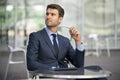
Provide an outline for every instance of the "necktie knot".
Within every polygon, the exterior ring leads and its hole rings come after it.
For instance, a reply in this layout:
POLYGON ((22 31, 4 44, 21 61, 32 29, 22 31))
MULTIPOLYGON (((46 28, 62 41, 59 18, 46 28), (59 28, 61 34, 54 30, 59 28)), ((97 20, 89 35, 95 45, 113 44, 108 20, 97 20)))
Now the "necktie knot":
POLYGON ((56 38, 56 34, 52 34, 53 38, 56 38))

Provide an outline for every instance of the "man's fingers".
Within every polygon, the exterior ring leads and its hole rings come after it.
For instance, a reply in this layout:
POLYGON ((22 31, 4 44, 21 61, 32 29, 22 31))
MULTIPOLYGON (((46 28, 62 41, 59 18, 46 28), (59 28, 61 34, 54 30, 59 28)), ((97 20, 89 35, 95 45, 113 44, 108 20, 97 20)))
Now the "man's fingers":
POLYGON ((80 35, 79 34, 79 32, 76 27, 71 27, 70 30, 70 34, 76 36, 80 35))

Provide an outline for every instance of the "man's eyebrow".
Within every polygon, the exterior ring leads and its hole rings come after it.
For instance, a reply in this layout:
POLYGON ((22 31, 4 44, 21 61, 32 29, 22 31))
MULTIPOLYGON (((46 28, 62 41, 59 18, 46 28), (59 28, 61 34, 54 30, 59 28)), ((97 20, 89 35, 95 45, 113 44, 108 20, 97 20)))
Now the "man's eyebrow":
POLYGON ((46 12, 46 16, 47 15, 50 13, 46 12))
POLYGON ((55 14, 57 13, 53 13, 51 12, 52 13, 47 12, 45 13, 48 14, 55 14))

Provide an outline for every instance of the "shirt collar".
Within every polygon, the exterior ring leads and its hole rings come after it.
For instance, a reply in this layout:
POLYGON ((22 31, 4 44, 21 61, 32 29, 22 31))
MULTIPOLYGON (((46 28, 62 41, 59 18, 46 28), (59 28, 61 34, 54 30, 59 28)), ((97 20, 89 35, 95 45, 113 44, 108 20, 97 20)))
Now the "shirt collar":
POLYGON ((57 32, 55 33, 51 32, 47 26, 45 29, 48 35, 51 36, 51 34, 57 34, 55 35, 59 34, 57 32))

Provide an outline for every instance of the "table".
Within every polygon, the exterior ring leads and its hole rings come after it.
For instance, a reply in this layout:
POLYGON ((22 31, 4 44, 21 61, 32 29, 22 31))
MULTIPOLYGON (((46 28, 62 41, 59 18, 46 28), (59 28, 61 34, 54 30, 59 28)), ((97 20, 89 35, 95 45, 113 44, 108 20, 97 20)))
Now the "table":
POLYGON ((106 70, 97 70, 93 69, 81 68, 64 68, 62 69, 58 69, 44 70, 40 70, 34 71, 35 75, 39 76, 40 77, 52 78, 63 79, 85 79, 100 78, 105 78, 111 76, 111 72, 106 70))

